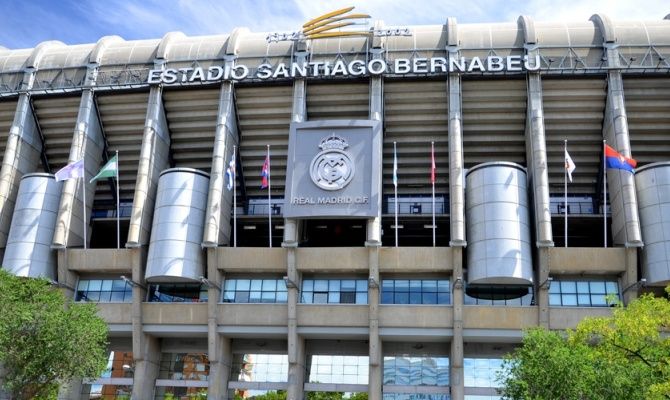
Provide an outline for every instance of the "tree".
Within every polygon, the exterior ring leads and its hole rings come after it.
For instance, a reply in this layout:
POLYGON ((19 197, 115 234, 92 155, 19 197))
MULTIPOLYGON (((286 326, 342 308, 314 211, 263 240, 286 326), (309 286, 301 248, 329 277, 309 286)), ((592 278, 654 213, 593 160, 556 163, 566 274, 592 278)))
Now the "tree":
POLYGON ((97 314, 96 305, 89 303, 69 303, 61 292, 53 287, 47 280, 17 277, 0 269, 0 304, 2 308, 0 315, 0 361, 5 369, 3 387, 10 395, 12 399, 55 399, 59 384, 75 377, 88 376, 99 376, 105 368, 107 360, 106 347, 107 325, 97 314))
POLYGON ((667 330, 670 326, 670 301, 647 294, 633 301, 626 307, 620 304, 613 309, 613 316, 583 319, 575 329, 564 332, 549 331, 541 328, 533 328, 526 332, 522 346, 505 359, 504 372, 498 377, 503 385, 500 391, 504 399, 519 400, 573 400, 651 400, 670 399, 670 341, 667 330))

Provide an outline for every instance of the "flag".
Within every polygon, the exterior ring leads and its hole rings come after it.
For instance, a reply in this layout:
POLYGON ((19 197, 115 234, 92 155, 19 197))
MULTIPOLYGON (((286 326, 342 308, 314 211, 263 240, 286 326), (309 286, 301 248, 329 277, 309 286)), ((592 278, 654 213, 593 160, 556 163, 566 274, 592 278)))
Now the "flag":
POLYGON ((569 181, 572 182, 572 173, 576 168, 576 167, 567 150, 565 150, 565 169, 567 170, 568 178, 569 176, 569 181))
POLYGON ((114 157, 112 157, 90 181, 90 183, 102 178, 108 178, 113 177, 118 178, 118 159, 116 154, 114 157))
POLYGON ((435 183, 435 179, 436 167, 434 153, 434 146, 432 142, 431 145, 431 184, 433 184, 435 183))
POLYGON ((228 190, 232 190, 232 189, 235 184, 235 177, 236 169, 235 160, 236 159, 232 158, 229 163, 229 165, 226 171, 227 183, 227 188, 228 190))
POLYGON ((55 177, 56 181, 62 181, 70 179, 73 179, 84 176, 84 160, 82 159, 77 161, 76 161, 67 165, 55 173, 55 177))
POLYGON ((393 174, 393 183, 395 188, 397 189, 398 182, 397 175, 397 171, 398 167, 397 163, 396 144, 394 141, 394 155, 393 174))
POLYGON ((270 164, 269 153, 266 157, 262 167, 261 174, 262 180, 261 189, 267 188, 269 184, 269 179, 270 175, 269 166, 270 164))
POLYGON ((606 144, 605 149, 606 164, 607 168, 620 169, 628 171, 633 172, 637 164, 636 160, 624 156, 606 144))

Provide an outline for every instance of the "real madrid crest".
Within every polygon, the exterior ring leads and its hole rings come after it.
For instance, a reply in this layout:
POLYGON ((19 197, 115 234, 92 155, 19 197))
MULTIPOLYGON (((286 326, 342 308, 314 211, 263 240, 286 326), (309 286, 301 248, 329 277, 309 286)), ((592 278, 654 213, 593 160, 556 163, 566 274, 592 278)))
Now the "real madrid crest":
POLYGON ((319 187, 325 190, 333 191, 342 189, 352 181, 355 171, 355 166, 350 156, 344 149, 349 146, 345 139, 336 135, 333 134, 322 139, 318 147, 322 149, 313 159, 310 166, 310 175, 313 182, 319 187))

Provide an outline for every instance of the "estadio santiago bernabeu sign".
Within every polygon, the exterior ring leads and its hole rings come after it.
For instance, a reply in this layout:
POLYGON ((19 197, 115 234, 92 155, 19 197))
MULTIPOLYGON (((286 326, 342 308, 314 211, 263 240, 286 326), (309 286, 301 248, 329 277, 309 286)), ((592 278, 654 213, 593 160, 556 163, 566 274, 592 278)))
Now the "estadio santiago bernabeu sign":
POLYGON ((303 217, 373 217, 378 215, 381 205, 381 125, 380 121, 362 120, 335 120, 292 123, 290 129, 286 187, 283 211, 286 218, 303 217))
POLYGON ((367 61, 355 60, 348 63, 342 60, 330 61, 314 61, 302 63, 279 63, 274 66, 265 62, 255 67, 253 74, 248 65, 238 64, 231 66, 190 67, 149 70, 147 84, 173 84, 214 82, 224 80, 242 81, 248 79, 270 80, 315 77, 358 76, 427 74, 432 75, 454 72, 467 73, 484 73, 538 71, 541 65, 540 56, 514 55, 504 57, 498 56, 459 58, 434 57, 428 58, 398 58, 392 61, 377 59, 367 61))

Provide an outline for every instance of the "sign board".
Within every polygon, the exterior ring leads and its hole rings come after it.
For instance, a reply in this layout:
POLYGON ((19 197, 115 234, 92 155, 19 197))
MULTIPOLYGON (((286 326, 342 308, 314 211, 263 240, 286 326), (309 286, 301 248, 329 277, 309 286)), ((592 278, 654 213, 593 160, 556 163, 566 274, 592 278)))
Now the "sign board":
POLYGON ((382 142, 381 125, 380 121, 362 120, 335 120, 292 123, 290 129, 286 186, 283 213, 286 218, 374 217, 379 215, 381 204, 381 150, 382 142))

